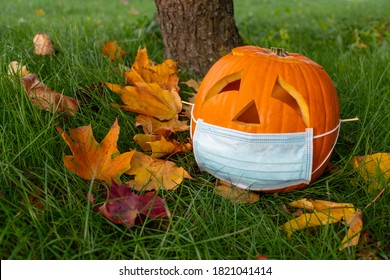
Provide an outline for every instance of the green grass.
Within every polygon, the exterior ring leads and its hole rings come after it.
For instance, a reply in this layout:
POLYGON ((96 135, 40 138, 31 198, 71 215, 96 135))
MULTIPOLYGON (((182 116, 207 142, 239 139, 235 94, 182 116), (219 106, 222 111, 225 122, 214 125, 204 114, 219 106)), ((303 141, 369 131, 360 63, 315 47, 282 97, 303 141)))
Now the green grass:
MULTIPOLYGON (((108 90, 89 90, 89 102, 82 105, 80 113, 73 118, 40 111, 31 105, 21 85, 7 78, 7 64, 14 60, 20 61, 41 78, 49 87, 72 97, 82 98, 86 89, 101 82, 121 82, 121 76, 101 53, 99 45, 107 40, 118 40, 127 52, 124 64, 131 65, 139 46, 146 46, 151 59, 157 62, 163 62, 162 42, 157 25, 153 20, 155 9, 152 1, 130 1, 126 7, 118 1, 29 1, 15 0, 3 5, 0 15, 0 131, 0 259, 255 259, 257 255, 264 255, 271 259, 356 259, 367 249, 373 250, 376 257, 388 260, 390 256, 390 199, 388 189, 369 207, 363 211, 364 231, 371 237, 362 245, 339 252, 338 248, 346 232, 346 225, 340 224, 302 230, 289 238, 277 228, 291 218, 282 208, 283 204, 302 197, 352 203, 361 210, 374 199, 377 193, 367 193, 367 185, 352 169, 349 163, 352 156, 381 152, 390 152, 390 45, 390 2, 385 0, 367 1, 236 1, 236 21, 245 42, 266 47, 277 46, 304 54, 323 65, 336 84, 340 99, 342 118, 359 117, 359 122, 343 124, 332 161, 339 170, 333 174, 327 173, 305 190, 279 194, 262 194, 260 202, 250 205, 233 204, 213 194, 213 177, 199 173, 192 153, 173 157, 174 161, 188 170, 194 179, 184 181, 176 191, 161 192, 172 214, 172 218, 161 221, 147 220, 131 229, 110 222, 94 211, 86 198, 90 185, 64 168, 62 156, 71 152, 55 130, 55 124, 69 129, 92 123, 96 138, 101 141, 117 116, 122 130, 118 144, 121 153, 136 146, 131 137, 140 129, 135 127, 133 116, 110 106, 118 98, 108 90), (33 54, 32 37, 42 31, 50 35, 60 51, 55 57, 39 57, 33 54), (44 9, 45 15, 36 14, 37 9, 44 9)), ((183 70, 180 75, 182 81, 190 78, 183 70)))

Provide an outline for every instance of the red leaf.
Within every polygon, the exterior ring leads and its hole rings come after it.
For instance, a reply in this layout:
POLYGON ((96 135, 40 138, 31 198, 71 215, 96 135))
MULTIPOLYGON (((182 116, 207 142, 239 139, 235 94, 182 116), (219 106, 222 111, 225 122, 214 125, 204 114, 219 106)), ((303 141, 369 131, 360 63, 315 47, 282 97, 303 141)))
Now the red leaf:
POLYGON ((124 224, 129 227, 134 226, 136 218, 142 214, 150 219, 157 218, 170 217, 170 212, 165 207, 164 200, 159 197, 156 197, 155 192, 148 192, 142 195, 139 195, 131 191, 128 185, 122 185, 112 182, 110 189, 108 193, 107 200, 99 209, 106 218, 115 223, 124 224))

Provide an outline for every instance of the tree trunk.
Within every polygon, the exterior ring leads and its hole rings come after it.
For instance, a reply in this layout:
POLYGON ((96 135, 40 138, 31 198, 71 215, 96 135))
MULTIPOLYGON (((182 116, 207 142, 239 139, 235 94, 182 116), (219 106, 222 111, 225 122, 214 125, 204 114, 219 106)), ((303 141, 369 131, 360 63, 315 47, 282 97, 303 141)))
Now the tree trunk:
POLYGON ((191 69, 197 74, 204 75, 215 61, 235 47, 243 43, 235 24, 234 17, 233 0, 155 0, 158 19, 163 37, 165 57, 173 59, 183 66, 191 69))

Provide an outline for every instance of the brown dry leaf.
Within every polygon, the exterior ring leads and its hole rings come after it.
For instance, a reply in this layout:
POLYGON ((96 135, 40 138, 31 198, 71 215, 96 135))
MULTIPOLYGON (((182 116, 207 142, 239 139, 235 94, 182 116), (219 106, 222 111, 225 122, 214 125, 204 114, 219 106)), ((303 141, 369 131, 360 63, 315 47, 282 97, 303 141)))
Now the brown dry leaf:
POLYGON ((52 41, 48 35, 42 32, 40 32, 35 35, 33 39, 35 50, 34 49, 35 54, 43 56, 46 55, 50 55, 55 53, 55 49, 53 41, 52 41))
POLYGON ((145 47, 144 49, 139 49, 137 55, 130 71, 125 72, 124 76, 129 84, 144 83, 154 83, 158 84, 161 88, 170 92, 175 95, 176 99, 180 101, 180 97, 178 96, 179 88, 178 84, 179 80, 177 73, 178 72, 177 63, 171 59, 165 60, 162 64, 155 65, 150 61, 145 47))
POLYGON ((349 227, 347 234, 342 243, 340 250, 350 246, 355 246, 359 239, 359 235, 363 224, 361 216, 361 210, 359 209, 355 210, 353 204, 349 203, 338 203, 320 200, 316 200, 300 199, 300 200, 292 202, 288 205, 312 211, 311 213, 304 213, 298 217, 287 222, 281 227, 286 231, 288 236, 292 236, 293 231, 300 230, 309 227, 313 227, 335 223, 344 220, 349 227))
MULTIPOLYGON (((368 184, 368 192, 372 193, 374 191, 380 189, 385 185, 380 183, 381 179, 388 180, 390 177, 390 153, 377 153, 372 155, 362 156, 354 156, 352 160, 352 166, 356 169, 360 176, 366 180, 368 184)), ((386 186, 390 186, 389 182, 386 186)))
POLYGON ((362 210, 358 209, 353 213, 352 213, 345 218, 346 224, 350 226, 349 227, 348 231, 342 242, 342 244, 339 249, 340 250, 344 249, 351 246, 355 246, 358 244, 360 236, 363 227, 362 210))
POLYGON ((107 41, 105 45, 100 45, 100 48, 105 56, 110 59, 111 63, 112 62, 123 57, 126 53, 126 52, 122 49, 123 45, 122 43, 119 47, 116 40, 114 41, 107 41))
POLYGON ((233 203, 238 203, 251 204, 259 201, 260 197, 257 193, 249 191, 244 189, 238 188, 222 180, 217 180, 217 184, 214 191, 217 195, 221 196, 226 199, 233 203))
POLYGON ((88 180, 97 180, 106 182, 110 182, 113 180, 119 181, 119 177, 130 168, 130 163, 135 151, 132 151, 121 154, 117 148, 117 142, 119 135, 120 129, 117 118, 105 138, 104 138, 100 144, 94 138, 91 125, 79 127, 74 129, 70 129, 70 135, 66 134, 58 125, 56 128, 58 132, 71 149, 73 155, 64 156, 64 163, 67 169, 73 172, 82 178, 88 180))
POLYGON ((106 83, 107 87, 114 92, 120 95, 121 98, 125 105, 114 104, 114 106, 118 107, 124 110, 155 117, 161 120, 168 120, 174 118, 181 111, 182 107, 181 101, 176 99, 168 90, 164 90, 157 84, 136 83, 135 86, 126 86, 124 87, 116 84, 106 83))
POLYGON ((134 179, 128 182, 136 190, 147 190, 145 191, 162 189, 169 190, 173 190, 177 188, 184 178, 192 179, 191 177, 182 167, 178 167, 174 162, 156 159, 136 151, 131 161, 131 167, 126 173, 130 175, 135 175, 134 179))
POLYGON ((63 111, 73 116, 78 109, 79 102, 75 99, 64 95, 49 89, 46 85, 41 82, 35 74, 30 73, 22 77, 22 83, 28 96, 33 104, 40 109, 46 110, 52 113, 59 112, 63 111))
POLYGON ((145 134, 154 134, 161 135, 167 138, 173 133, 181 131, 185 131, 189 130, 189 125, 188 127, 187 121, 180 121, 177 116, 177 115, 171 119, 163 122, 156 119, 152 117, 144 115, 138 115, 136 118, 136 126, 142 126, 143 130, 145 134))

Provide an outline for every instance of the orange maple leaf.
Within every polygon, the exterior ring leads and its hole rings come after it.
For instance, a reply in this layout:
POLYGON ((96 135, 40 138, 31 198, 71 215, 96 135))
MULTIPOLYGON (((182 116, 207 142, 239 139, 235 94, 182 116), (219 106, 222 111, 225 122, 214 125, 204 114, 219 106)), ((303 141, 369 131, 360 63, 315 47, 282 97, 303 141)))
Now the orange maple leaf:
POLYGON ((74 129, 70 129, 70 136, 63 131, 60 127, 56 127, 57 131, 69 146, 73 154, 64 156, 64 163, 67 169, 73 172, 82 178, 88 180, 98 180, 106 182, 111 182, 112 180, 119 181, 119 177, 130 168, 130 163, 135 151, 132 151, 121 154, 117 148, 117 142, 120 130, 117 118, 105 138, 104 138, 100 144, 94 138, 91 125, 79 127, 74 129))
POLYGON ((161 88, 177 93, 179 92, 179 87, 178 85, 179 79, 177 75, 178 70, 176 62, 170 59, 165 60, 162 64, 155 65, 150 61, 145 47, 144 49, 139 49, 137 55, 133 64, 130 70, 124 73, 125 78, 129 84, 134 84, 139 82, 146 83, 154 83, 159 84, 161 88))
POLYGON ((181 101, 179 96, 173 95, 167 90, 162 89, 158 84, 153 83, 149 84, 143 83, 136 83, 135 86, 127 86, 123 87, 116 84, 106 83, 109 89, 120 95, 121 98, 125 105, 114 104, 114 106, 118 107, 124 110, 155 117, 161 120, 168 120, 174 118, 182 109, 181 101))
POLYGON ((135 152, 135 153, 131 161, 131 168, 125 173, 131 175, 135 175, 134 179, 128 182, 135 190, 159 190, 157 189, 173 190, 177 188, 184 178, 190 179, 191 177, 182 167, 178 167, 174 162, 155 159, 140 152, 135 152))
POLYGON ((122 43, 119 47, 116 40, 114 41, 107 41, 105 45, 100 45, 100 48, 105 56, 110 59, 111 62, 115 61, 115 60, 120 58, 124 56, 127 53, 122 49, 123 45, 122 43))

